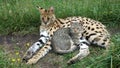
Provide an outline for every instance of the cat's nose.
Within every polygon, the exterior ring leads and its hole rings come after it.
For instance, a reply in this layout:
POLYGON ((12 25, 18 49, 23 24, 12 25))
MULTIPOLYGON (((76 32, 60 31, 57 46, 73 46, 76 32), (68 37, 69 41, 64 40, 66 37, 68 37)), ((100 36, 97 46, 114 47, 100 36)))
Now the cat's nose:
POLYGON ((74 29, 75 32, 77 32, 77 29, 74 29))
POLYGON ((44 21, 45 25, 46 24, 48 23, 44 21))

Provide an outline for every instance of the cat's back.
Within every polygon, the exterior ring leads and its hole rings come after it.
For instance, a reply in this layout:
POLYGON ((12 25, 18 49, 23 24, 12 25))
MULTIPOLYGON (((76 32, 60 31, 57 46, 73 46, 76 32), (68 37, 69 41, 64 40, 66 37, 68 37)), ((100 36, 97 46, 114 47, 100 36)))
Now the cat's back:
POLYGON ((72 40, 70 36, 69 35, 69 28, 61 28, 59 29, 55 32, 54 33, 51 40, 53 49, 55 50, 53 51, 57 51, 57 47, 58 48, 62 50, 66 50, 70 49, 70 47, 72 44, 72 40))
POLYGON ((62 28, 58 29, 57 31, 55 31, 53 36, 63 36, 69 34, 70 29, 68 28, 62 28))

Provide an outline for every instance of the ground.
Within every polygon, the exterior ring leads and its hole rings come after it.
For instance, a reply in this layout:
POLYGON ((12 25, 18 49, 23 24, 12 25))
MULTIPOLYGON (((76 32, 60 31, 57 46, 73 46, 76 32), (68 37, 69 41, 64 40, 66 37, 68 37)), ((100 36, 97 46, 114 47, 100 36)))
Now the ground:
MULTIPOLYGON (((35 34, 25 34, 27 35, 22 36, 24 35, 7 35, 3 36, 5 35, 0 36, 0 46, 2 46, 5 50, 5 52, 9 55, 11 55, 11 61, 14 62, 16 62, 14 61, 18 59, 17 58, 21 60, 22 57, 25 52, 30 46, 31 45, 39 39, 39 35, 35 34)), ((29 67, 33 68, 31 67, 38 68, 60 68, 67 67, 65 66, 68 59, 67 60, 65 59, 67 58, 63 57, 67 55, 58 55, 56 54, 52 51, 43 58, 36 64, 32 66, 29 67)), ((120 29, 119 31, 118 28, 114 28, 116 29, 109 29, 110 33, 113 35, 117 33, 120 33, 120 29)), ((91 53, 95 53, 97 52, 91 51, 91 53)), ((70 55, 67 56, 68 57, 70 58, 70 55)))
MULTIPOLYGON (((32 35, 27 35, 23 36, 17 35, 18 36, 10 35, 4 36, 0 36, 0 45, 4 47, 6 51, 6 52, 10 52, 7 54, 12 54, 13 56, 11 57, 15 57, 15 56, 18 51, 19 55, 20 60, 21 59, 23 55, 32 43, 36 42, 39 38, 39 35, 34 35, 36 34, 32 35)), ((38 67, 47 68, 52 67, 50 68, 55 68, 58 67, 56 68, 60 67, 60 65, 56 63, 61 62, 63 61, 62 56, 59 56, 55 54, 52 52, 50 53, 38 62, 35 67, 38 68, 38 67)))

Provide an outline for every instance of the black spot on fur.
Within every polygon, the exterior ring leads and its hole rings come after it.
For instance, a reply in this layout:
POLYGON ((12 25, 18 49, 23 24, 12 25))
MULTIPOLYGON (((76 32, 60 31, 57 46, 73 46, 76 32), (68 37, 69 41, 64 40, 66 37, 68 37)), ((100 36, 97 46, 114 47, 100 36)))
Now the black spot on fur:
POLYGON ((83 36, 84 36, 83 32, 82 35, 83 36))
POLYGON ((54 35, 49 35, 52 37, 54 35))
POLYGON ((96 29, 99 29, 99 27, 96 27, 96 29))
POLYGON ((46 49, 48 49, 48 47, 43 47, 46 49))
POLYGON ((84 41, 84 42, 81 43, 85 44, 89 46, 90 44, 84 41))
POLYGON ((87 28, 87 26, 84 27, 87 28))
POLYGON ((85 21, 84 18, 83 21, 85 21))
POLYGON ((102 29, 103 29, 103 27, 99 27, 102 29))
POLYGON ((100 30, 99 33, 102 33, 100 30))
POLYGON ((90 34, 89 36, 86 36, 87 41, 91 36, 96 35, 96 33, 92 33, 94 34, 90 34))
POLYGON ((65 25, 62 26, 65 27, 65 25))
MULTIPOLYGON (((82 22, 81 20, 78 22, 82 22)), ((83 22, 83 23, 84 23, 85 22, 83 22)))
POLYGON ((88 21, 88 19, 85 20, 88 21))
POLYGON ((36 45, 41 45, 39 43, 36 45))
POLYGON ((55 23, 57 23, 57 20, 55 20, 55 23))
POLYGON ((90 27, 88 27, 88 30, 90 30, 90 27))
POLYGON ((99 22, 98 24, 100 24, 99 22))
POLYGON ((99 37, 103 37, 101 34, 99 37))
MULTIPOLYGON (((43 44, 45 43, 41 40, 37 40, 42 44, 43 44)), ((37 45, 38 45, 38 44, 37 43, 37 45)))
POLYGON ((86 31, 82 32, 85 33, 86 33, 86 31))
POLYGON ((90 29, 93 31, 94 29, 95 28, 90 29))
POLYGON ((100 44, 103 45, 105 45, 105 43, 100 44))
POLYGON ((58 18, 57 21, 58 21, 62 24, 63 24, 65 23, 61 22, 58 18))
POLYGON ((48 46, 50 44, 45 44, 48 46))
POLYGON ((50 32, 52 29, 51 27, 50 32))
POLYGON ((89 33, 86 33, 87 36, 89 33))
POLYGON ((68 21, 65 23, 70 23, 72 21, 68 21))
POLYGON ((93 22, 96 23, 98 22, 93 22))
MULTIPOLYGON (((83 24, 85 23, 83 22, 82 22, 83 24)), ((80 22, 81 22, 81 21, 80 20, 80 22)))
POLYGON ((89 24, 87 21, 86 24, 89 24))
POLYGON ((105 32, 105 30, 101 30, 104 32, 105 32))
POLYGON ((70 24, 66 25, 69 26, 70 26, 70 24))
POLYGON ((105 41, 107 41, 107 39, 102 40, 105 41))
POLYGON ((53 28, 56 29, 56 27, 53 28))
POLYGON ((94 31, 97 33, 98 33, 98 31, 94 31))

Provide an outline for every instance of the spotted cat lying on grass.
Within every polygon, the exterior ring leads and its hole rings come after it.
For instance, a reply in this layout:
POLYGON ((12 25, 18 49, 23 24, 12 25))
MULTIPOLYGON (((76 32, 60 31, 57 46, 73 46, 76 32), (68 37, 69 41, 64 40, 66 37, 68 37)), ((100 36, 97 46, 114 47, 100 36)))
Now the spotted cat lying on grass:
POLYGON ((77 22, 83 25, 81 25, 84 29, 84 33, 83 31, 82 35, 90 44, 94 44, 96 45, 107 49, 109 46, 110 39, 110 35, 107 30, 106 28, 101 22, 93 20, 89 18, 83 17, 78 17, 76 16, 72 17, 68 17, 64 19, 58 18, 55 17, 54 11, 53 7, 51 7, 48 9, 47 10, 43 8, 39 7, 38 8, 39 12, 40 10, 41 16, 40 14, 41 23, 40 30, 43 29, 45 29, 50 37, 48 41, 44 43, 43 44, 43 40, 42 40, 38 42, 42 43, 42 47, 43 46, 34 56, 33 54, 33 57, 28 60, 26 61, 28 61, 27 64, 32 64, 36 63, 39 59, 43 57, 52 49, 51 44, 51 38, 54 32, 59 29, 62 28, 72 27, 70 25, 72 21, 79 21, 77 22), (36 60, 31 60, 35 58, 36 58, 36 60))

